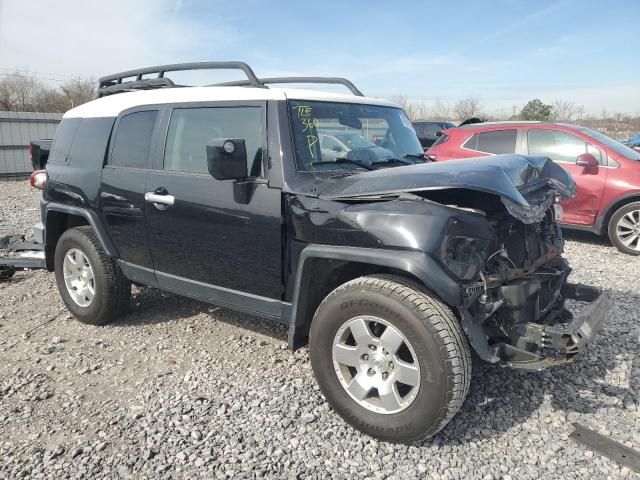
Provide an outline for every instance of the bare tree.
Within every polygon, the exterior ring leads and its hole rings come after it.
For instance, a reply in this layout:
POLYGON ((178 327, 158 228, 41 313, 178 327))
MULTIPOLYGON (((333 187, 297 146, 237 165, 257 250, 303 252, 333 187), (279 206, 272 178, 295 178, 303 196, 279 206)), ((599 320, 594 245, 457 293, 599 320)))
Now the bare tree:
POLYGON ((438 98, 434 102, 430 110, 430 116, 432 120, 448 120, 450 117, 450 106, 438 98))
POLYGON ((86 79, 80 78, 76 78, 63 85, 60 89, 69 103, 71 108, 87 102, 96 98, 96 83, 92 78, 86 79))
POLYGON ((481 104, 479 100, 476 96, 471 96, 461 100, 454 106, 453 111, 459 120, 465 120, 472 117, 476 117, 481 115, 481 104))
POLYGON ((0 82, 0 109, 8 111, 34 111, 37 97, 43 89, 43 85, 37 79, 17 73, 7 74, 0 82))
POLYGON ((64 112, 69 109, 95 98, 96 89, 94 80, 78 78, 68 82, 58 89, 50 86, 32 76, 18 72, 7 74, 0 81, 0 110, 13 111, 64 112))
POLYGON ((578 110, 578 108, 573 102, 565 100, 555 99, 553 106, 553 119, 560 121, 572 121, 578 110))

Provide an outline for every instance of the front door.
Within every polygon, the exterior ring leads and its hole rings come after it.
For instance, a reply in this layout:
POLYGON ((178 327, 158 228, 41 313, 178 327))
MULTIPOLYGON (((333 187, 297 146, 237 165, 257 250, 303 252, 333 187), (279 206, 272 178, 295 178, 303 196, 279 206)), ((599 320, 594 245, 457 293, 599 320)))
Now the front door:
POLYGON ((149 173, 146 184, 146 213, 148 238, 158 284, 163 287, 197 297, 232 304, 240 300, 248 305, 254 300, 260 305, 267 299, 281 300, 281 191, 268 186, 264 180, 264 170, 266 150, 266 106, 261 101, 239 105, 211 106, 181 106, 173 108, 167 121, 165 149, 160 149, 154 170, 149 173), (259 179, 248 204, 238 203, 234 198, 234 181, 217 181, 207 172, 206 145, 214 139, 245 139, 250 177, 259 179))
POLYGON ((606 158, 599 149, 580 137, 561 131, 549 129, 530 129, 527 136, 528 144, 528 154, 534 156, 545 156, 556 162, 571 174, 577 186, 575 197, 561 202, 564 212, 562 223, 585 226, 593 225, 599 209, 608 171, 608 168, 598 168, 597 172, 591 172, 576 164, 576 160, 579 155, 585 153, 592 153, 602 166, 606 158))

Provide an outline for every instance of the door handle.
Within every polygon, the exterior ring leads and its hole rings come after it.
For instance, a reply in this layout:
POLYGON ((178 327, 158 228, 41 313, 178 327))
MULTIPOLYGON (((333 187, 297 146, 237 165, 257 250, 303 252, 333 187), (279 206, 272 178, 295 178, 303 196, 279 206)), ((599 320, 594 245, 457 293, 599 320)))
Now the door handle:
POLYGON ((152 192, 146 192, 144 196, 146 202, 163 205, 168 206, 173 206, 175 201, 175 197, 171 195, 162 195, 152 192))

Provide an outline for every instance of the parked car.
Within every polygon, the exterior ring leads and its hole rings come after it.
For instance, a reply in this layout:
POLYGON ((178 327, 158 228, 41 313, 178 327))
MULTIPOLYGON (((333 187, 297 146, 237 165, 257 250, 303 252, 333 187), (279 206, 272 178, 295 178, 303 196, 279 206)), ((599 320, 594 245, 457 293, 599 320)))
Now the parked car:
POLYGON ((621 251, 629 254, 640 255, 640 153, 601 133, 591 129, 575 125, 547 122, 493 122, 469 125, 449 130, 427 151, 428 156, 435 161, 469 158, 495 154, 519 154, 548 157, 572 174, 577 186, 577 194, 572 198, 564 200, 561 204, 564 210, 562 221, 564 227, 591 231, 599 235, 608 235, 612 243, 621 251))
POLYGON ((412 123, 418 138, 423 148, 427 148, 431 147, 443 130, 455 127, 455 124, 449 122, 437 121, 417 121, 412 123))
POLYGON ((630 147, 635 149, 640 147, 640 133, 639 133, 634 136, 623 142, 626 145, 630 147))
POLYGON ((358 133, 348 132, 335 132, 325 133, 319 132, 321 150, 323 158, 327 158, 334 159, 352 156, 351 157, 372 162, 388 159, 394 157, 394 152, 388 149, 379 146, 368 140, 358 133))
MULTIPOLYGON (((514 155, 469 162, 424 163, 420 144, 403 109, 391 102, 364 97, 347 81, 355 96, 265 86, 286 80, 257 78, 249 66, 236 61, 150 67, 101 78, 98 99, 67 111, 57 131, 47 167, 34 184, 44 183, 41 224, 35 238, 44 238, 46 265, 55 275, 60 295, 69 310, 79 321, 99 326, 119 318, 127 308, 132 283, 154 287, 286 324, 292 350, 309 342, 312 370, 327 401, 349 424, 379 439, 409 443, 430 437, 444 427, 464 402, 471 378, 471 347, 483 361, 526 370, 537 370, 574 360, 600 328, 608 310, 609 295, 589 286, 567 283, 570 268, 561 254, 563 245, 556 219, 558 198, 570 198, 575 187, 570 175, 548 159, 514 155), (368 138, 370 124, 386 125, 386 146, 395 157, 373 162, 354 154, 347 158, 324 157, 317 136, 333 126, 368 138), (173 88, 170 72, 198 68, 238 68, 249 80, 201 88, 173 88), (575 317, 562 304, 569 297, 591 305, 575 317)), ((322 82, 323 78, 286 78, 293 83, 322 82)))
POLYGON ((52 140, 50 139, 42 139, 38 140, 32 140, 29 145, 29 156, 30 154, 33 170, 40 170, 45 168, 48 158, 50 151, 52 140))

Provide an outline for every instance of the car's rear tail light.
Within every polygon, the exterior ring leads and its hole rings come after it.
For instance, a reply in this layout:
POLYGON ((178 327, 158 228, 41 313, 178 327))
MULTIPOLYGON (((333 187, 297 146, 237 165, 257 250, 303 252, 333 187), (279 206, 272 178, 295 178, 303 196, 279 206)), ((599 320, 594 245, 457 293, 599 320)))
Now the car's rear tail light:
POLYGON ((36 170, 31 174, 30 178, 30 182, 31 186, 40 190, 44 190, 47 180, 47 175, 46 170, 36 170))
POLYGON ((33 148, 32 144, 29 144, 28 149, 29 156, 31 157, 33 153, 32 150, 32 146, 33 148))

